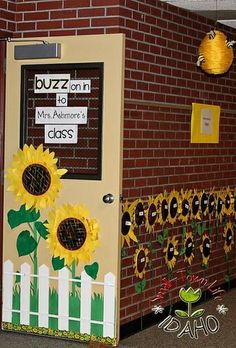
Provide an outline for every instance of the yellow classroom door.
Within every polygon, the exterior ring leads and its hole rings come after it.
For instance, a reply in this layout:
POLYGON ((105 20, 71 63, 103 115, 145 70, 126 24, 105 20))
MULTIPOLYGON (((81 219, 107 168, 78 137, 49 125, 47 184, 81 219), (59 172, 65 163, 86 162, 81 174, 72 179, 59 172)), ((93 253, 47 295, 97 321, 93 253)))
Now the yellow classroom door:
POLYGON ((90 36, 37 38, 35 42, 9 42, 7 49, 5 135, 5 166, 6 176, 4 198, 3 265, 3 306, 2 329, 23 331, 82 340, 101 340, 115 345, 119 338, 120 211, 122 149, 124 54, 124 36, 120 34, 90 36))

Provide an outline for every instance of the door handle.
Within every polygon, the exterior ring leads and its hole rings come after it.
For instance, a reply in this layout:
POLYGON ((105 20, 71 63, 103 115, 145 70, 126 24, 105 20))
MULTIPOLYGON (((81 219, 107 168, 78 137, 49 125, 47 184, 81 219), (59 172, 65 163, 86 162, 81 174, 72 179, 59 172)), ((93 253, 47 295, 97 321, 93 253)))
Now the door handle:
POLYGON ((109 204, 113 203, 114 199, 114 197, 111 193, 107 193, 109 194, 104 195, 102 199, 104 203, 109 204))

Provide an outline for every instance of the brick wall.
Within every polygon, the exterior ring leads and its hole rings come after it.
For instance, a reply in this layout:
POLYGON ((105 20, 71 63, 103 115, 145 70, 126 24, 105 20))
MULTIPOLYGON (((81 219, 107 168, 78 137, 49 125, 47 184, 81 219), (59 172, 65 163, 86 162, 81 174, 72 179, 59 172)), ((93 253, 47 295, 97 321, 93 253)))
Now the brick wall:
POLYGON ((10 36, 12 36, 12 34, 15 30, 15 11, 16 7, 14 2, 13 1, 1 0, 0 3, 0 33, 1 37, 10 36))
MULTIPOLYGON (((40 1, 2 1, 1 28, 8 30, 16 37, 97 34, 122 32, 126 34, 125 95, 123 196, 125 201, 133 202, 137 198, 141 198, 148 208, 147 200, 150 195, 155 197, 166 190, 169 194, 174 188, 178 193, 181 189, 190 190, 198 190, 225 189, 228 185, 232 190, 235 186, 236 162, 235 150, 236 144, 236 123, 235 119, 236 93, 235 81, 236 75, 235 63, 225 76, 209 76, 196 67, 197 49, 202 39, 212 26, 212 22, 194 14, 154 0, 86 0, 40 1), (221 105, 220 136, 220 144, 190 144, 191 102, 221 105)), ((163 245, 157 242, 158 236, 162 234, 163 226, 156 222, 154 232, 147 233, 144 224, 134 230, 140 243, 152 250, 149 254, 149 264, 145 275, 146 283, 145 290, 139 295, 134 288, 139 279, 134 275, 133 256, 137 247, 136 243, 131 242, 131 246, 123 248, 121 279, 121 323, 124 324, 151 312, 152 302, 150 301, 160 290, 163 277, 168 274, 164 259, 163 249, 166 245, 166 238, 163 245)), ((198 232, 195 237, 195 257, 191 268, 193 273, 197 274, 210 282, 216 280, 218 284, 222 284, 229 265, 232 278, 236 275, 235 263, 230 255, 230 261, 225 261, 223 246, 224 240, 222 235, 225 223, 233 217, 223 218, 219 225, 214 216, 210 220, 207 214, 204 218, 206 232, 211 231, 212 251, 208 270, 202 268, 200 251, 201 237, 198 232)), ((177 294, 182 281, 178 275, 178 279, 174 281, 164 304, 169 304, 177 300, 177 294)), ((177 222, 172 225, 167 222, 168 236, 176 235, 181 247, 183 230, 182 225, 177 222)), ((178 256, 176 266, 173 273, 174 278, 179 270, 186 270, 186 264, 183 260, 183 256, 178 256)), ((235 39, 236 32, 226 27, 221 28, 235 39)), ((195 228, 188 219, 187 229, 195 228)))
MULTIPOLYGON (((127 7, 122 12, 126 36, 126 58, 124 148, 123 195, 125 201, 133 202, 137 198, 141 198, 145 208, 148 208, 148 196, 155 198, 166 189, 168 198, 173 190, 195 190, 198 194, 202 191, 221 190, 229 186, 234 189, 236 181, 236 159, 235 155, 236 141, 236 122, 235 118, 236 94, 235 78, 236 74, 235 63, 225 76, 209 76, 196 66, 198 47, 202 39, 212 26, 212 22, 196 15, 163 3, 145 0, 147 1, 126 1, 127 7), (191 106, 192 102, 221 105, 220 144, 190 144, 191 106)), ((169 305, 178 300, 178 289, 187 283, 181 278, 181 274, 192 273, 207 280, 208 285, 216 280, 215 286, 224 283, 229 266, 231 276, 235 277, 234 250, 230 260, 225 261, 222 236, 226 223, 233 220, 232 216, 223 218, 222 222, 207 216, 201 216, 198 225, 203 227, 205 233, 209 234, 212 242, 211 255, 207 270, 202 267, 202 255, 199 248, 202 243, 202 235, 196 231, 196 225, 191 226, 191 219, 187 221, 186 229, 193 232, 195 248, 192 266, 187 267, 183 255, 179 255, 172 275, 169 274, 165 263, 163 250, 167 245, 167 237, 177 236, 179 253, 183 244, 183 227, 177 220, 173 225, 167 222, 164 226, 157 222, 152 233, 147 233, 145 221, 141 226, 133 229, 137 238, 144 248, 149 248, 149 264, 145 275, 146 283, 145 290, 138 295, 134 287, 140 280, 134 274, 134 256, 138 246, 132 241, 130 248, 125 245, 122 254, 121 306, 121 323, 126 323, 151 312, 152 305, 161 301, 151 302, 163 286, 162 277, 179 278, 171 281, 172 287, 164 297, 163 305, 169 305), (157 240, 164 228, 168 233, 162 246, 157 240), (206 220, 203 225, 201 220, 206 220)), ((236 32, 222 27, 225 32, 234 37, 236 32)), ((195 281, 192 286, 200 286, 195 281)))

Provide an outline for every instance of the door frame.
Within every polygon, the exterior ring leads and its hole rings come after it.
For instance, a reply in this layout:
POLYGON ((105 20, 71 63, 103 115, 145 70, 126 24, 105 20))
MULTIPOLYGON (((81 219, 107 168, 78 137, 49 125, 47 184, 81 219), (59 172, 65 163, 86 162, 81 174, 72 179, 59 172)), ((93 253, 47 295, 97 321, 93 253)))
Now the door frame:
POLYGON ((0 272, 0 326, 2 321, 2 280, 3 282, 2 275, 3 253, 3 205, 4 183, 4 145, 5 123, 5 75, 6 53, 6 42, 1 40, 0 45, 0 160, 0 208, 1 206, 0 215, 0 228, 2 232, 0 234, 0 265, 1 263, 0 272))

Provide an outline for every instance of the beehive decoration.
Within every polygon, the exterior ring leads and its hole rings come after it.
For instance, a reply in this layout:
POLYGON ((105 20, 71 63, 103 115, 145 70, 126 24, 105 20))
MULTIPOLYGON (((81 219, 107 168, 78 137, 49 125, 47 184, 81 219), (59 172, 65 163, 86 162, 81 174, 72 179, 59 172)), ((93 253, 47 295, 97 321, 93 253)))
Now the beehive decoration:
POLYGON ((206 34, 206 35, 203 39, 199 47, 198 51, 199 55, 197 63, 197 66, 200 66, 203 70, 209 74, 217 75, 226 73, 229 69, 233 61, 234 56, 233 51, 233 46, 236 41, 228 41, 224 33, 217 30, 213 30, 206 34))

